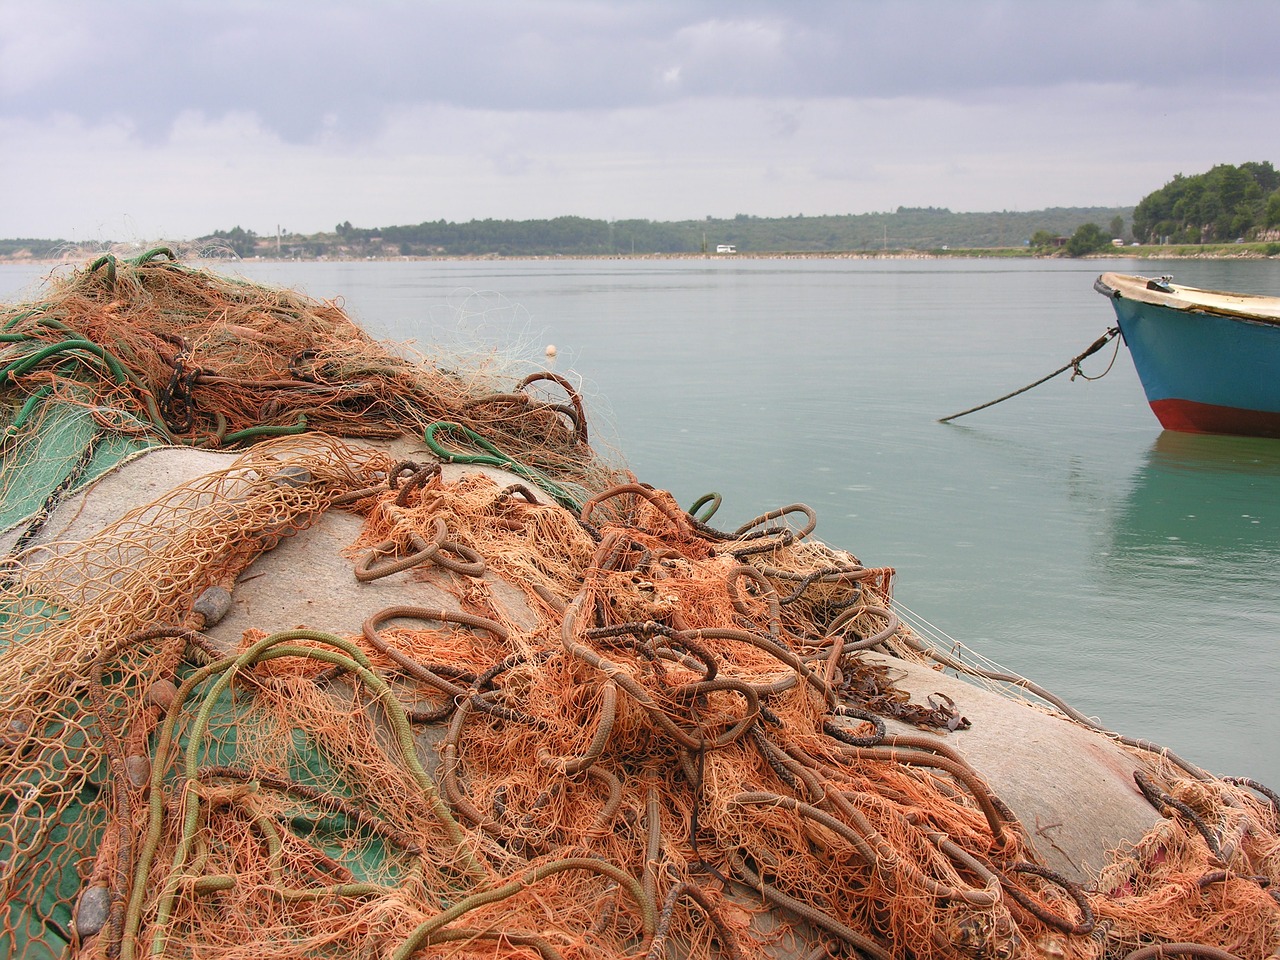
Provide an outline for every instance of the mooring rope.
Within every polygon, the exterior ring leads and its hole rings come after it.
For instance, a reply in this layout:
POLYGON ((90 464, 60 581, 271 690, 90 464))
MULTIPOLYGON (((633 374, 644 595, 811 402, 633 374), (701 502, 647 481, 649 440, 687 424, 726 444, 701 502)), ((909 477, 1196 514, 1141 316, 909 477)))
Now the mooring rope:
MULTIPOLYGON (((1119 333, 1119 327, 1113 327, 1100 337, 1083 352, 1061 367, 1036 381, 991 401, 942 418, 938 422, 944 423, 997 404, 1018 395, 1044 383, 1069 369, 1074 370, 1073 377, 1083 374, 1079 367, 1081 362, 1099 350, 1119 333)), ((1098 379, 1098 377, 1090 378, 1085 379, 1098 379)))

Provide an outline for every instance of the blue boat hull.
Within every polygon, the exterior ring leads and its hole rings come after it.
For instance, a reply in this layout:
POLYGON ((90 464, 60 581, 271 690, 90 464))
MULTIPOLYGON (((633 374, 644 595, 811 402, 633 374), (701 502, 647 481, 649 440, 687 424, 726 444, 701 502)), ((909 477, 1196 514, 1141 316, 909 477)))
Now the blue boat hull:
POLYGON ((1273 321, 1167 306, 1124 296, 1100 280, 1099 290, 1109 295, 1124 339, 1152 410, 1164 428, 1181 432, 1234 434, 1280 438, 1280 325, 1273 321))

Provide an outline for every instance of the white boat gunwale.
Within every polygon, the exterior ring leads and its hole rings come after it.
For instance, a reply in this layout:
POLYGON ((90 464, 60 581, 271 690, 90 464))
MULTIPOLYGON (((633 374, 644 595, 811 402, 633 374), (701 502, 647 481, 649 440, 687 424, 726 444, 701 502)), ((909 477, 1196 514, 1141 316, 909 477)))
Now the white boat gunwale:
POLYGON ((1154 278, 1114 273, 1103 273, 1095 283, 1095 289, 1111 298, 1123 298, 1188 313, 1196 313, 1280 326, 1280 297, 1266 295, 1233 293, 1199 288, 1173 283, 1167 278, 1154 278))

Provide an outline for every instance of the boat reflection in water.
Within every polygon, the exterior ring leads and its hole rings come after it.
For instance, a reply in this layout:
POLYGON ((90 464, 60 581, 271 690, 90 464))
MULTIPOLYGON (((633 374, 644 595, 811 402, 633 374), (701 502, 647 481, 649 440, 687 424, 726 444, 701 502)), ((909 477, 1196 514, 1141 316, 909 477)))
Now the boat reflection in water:
MULTIPOLYGON (((1280 440, 1184 433, 1165 430, 1161 433, 1148 453, 1144 467, 1136 473, 1132 488, 1119 508, 1113 530, 1111 560, 1157 562, 1173 566, 1232 566, 1220 572, 1234 582, 1247 578, 1251 562, 1275 568, 1280 540, 1280 440)), ((1280 604, 1280 596, 1272 594, 1272 599, 1280 604)))
POLYGON ((1280 671, 1280 440, 1165 432, 1153 444, 1126 497, 1119 502, 1101 548, 1096 590, 1117 629, 1093 648, 1095 691, 1114 705, 1116 729, 1139 730, 1172 749, 1184 748, 1217 773, 1243 773, 1269 783, 1280 779, 1280 714, 1273 709, 1280 671))

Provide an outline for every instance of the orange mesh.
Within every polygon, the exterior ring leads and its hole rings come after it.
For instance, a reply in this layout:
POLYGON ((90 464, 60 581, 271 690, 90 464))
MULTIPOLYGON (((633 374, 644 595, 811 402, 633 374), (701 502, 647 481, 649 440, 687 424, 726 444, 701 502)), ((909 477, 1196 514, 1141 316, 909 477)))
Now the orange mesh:
MULTIPOLYGON (((772 944, 793 953, 922 958, 1104 958, 1157 942, 1194 941, 1260 960, 1280 947, 1280 851, 1275 810, 1246 786, 1189 780, 1155 769, 1146 788, 1169 817, 1085 892, 1039 866, 1023 828, 940 738, 883 738, 855 683, 865 648, 911 657, 920 644, 892 613, 892 572, 808 539, 814 519, 801 504, 770 513, 735 531, 717 531, 682 511, 670 496, 596 463, 573 413, 482 394, 462 404, 475 424, 587 494, 577 515, 529 487, 472 475, 447 483, 440 472, 318 434, 261 441, 226 469, 181 486, 79 543, 34 547, 14 557, 5 591, 0 687, 0 841, 3 945, 90 957, 753 957, 772 944), (354 575, 371 579, 406 570, 457 598, 450 610, 392 606, 372 613, 360 635, 333 635, 322 622, 275 634, 251 628, 230 651, 212 643, 193 604, 208 586, 230 587, 259 554, 332 510, 355 510, 364 525, 349 554, 354 575)), ((355 433, 374 409, 398 429, 445 413, 439 397, 474 390, 454 377, 380 357, 333 306, 228 294, 216 281, 163 265, 78 278, 56 316, 93 342, 128 343, 135 378, 109 387, 109 401, 151 418, 140 383, 172 378, 178 349, 204 372, 166 397, 169 418, 192 412, 189 439, 240 429, 263 420, 287 426, 305 404, 311 426, 355 433)))

